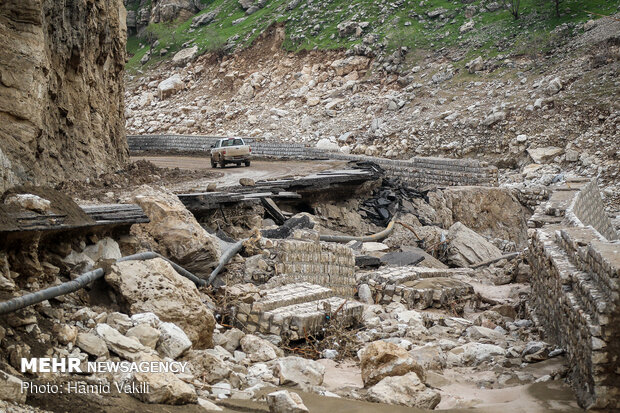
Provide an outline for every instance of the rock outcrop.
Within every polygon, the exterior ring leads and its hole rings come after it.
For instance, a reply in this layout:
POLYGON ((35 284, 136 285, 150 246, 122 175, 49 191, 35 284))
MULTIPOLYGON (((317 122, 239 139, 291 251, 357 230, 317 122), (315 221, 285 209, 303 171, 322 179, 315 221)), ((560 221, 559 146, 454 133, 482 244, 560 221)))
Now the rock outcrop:
POLYGON ((135 226, 131 229, 140 234, 152 248, 200 277, 206 278, 218 261, 221 254, 219 244, 216 237, 210 234, 198 223, 196 219, 185 207, 176 195, 162 191, 158 191, 148 187, 142 187, 134 198, 135 202, 140 205, 150 220, 149 224, 135 226))
MULTIPOLYGON (((177 324, 188 336, 195 348, 212 347, 212 336, 215 323, 214 317, 201 300, 198 292, 194 284, 174 271, 171 265, 160 258, 146 261, 129 261, 115 264, 110 273, 106 275, 106 280, 110 283, 123 299, 131 314, 151 312, 157 315, 161 320, 177 324)), ((182 351, 174 350, 179 348, 179 344, 168 344, 164 353, 170 356, 178 356, 182 351)), ((175 332, 169 332, 167 336, 173 337, 175 332)))
POLYGON ((126 13, 121 0, 78 0, 66 3, 49 0, 6 0, 0 6, 0 192, 19 183, 31 182, 37 184, 54 183, 66 179, 84 178, 117 169, 127 160, 128 153, 125 135, 124 110, 124 77, 126 30, 125 21, 126 13))

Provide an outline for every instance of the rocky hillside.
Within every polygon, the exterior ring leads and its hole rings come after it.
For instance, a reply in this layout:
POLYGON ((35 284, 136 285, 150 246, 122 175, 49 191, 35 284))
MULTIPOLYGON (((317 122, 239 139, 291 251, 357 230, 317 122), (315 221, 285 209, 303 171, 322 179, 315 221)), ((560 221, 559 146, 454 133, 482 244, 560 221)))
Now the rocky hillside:
MULTIPOLYGON (((131 67, 138 54, 130 59, 126 111, 128 134, 174 133, 236 135, 317 145, 346 152, 404 159, 415 155, 486 158, 504 169, 502 183, 511 185, 546 184, 566 173, 600 177, 608 202, 617 206, 620 176, 616 167, 620 156, 620 107, 616 98, 620 88, 617 74, 620 67, 620 23, 616 17, 561 23, 540 35, 545 25, 536 19, 549 18, 548 14, 527 13, 515 22, 507 11, 491 11, 474 1, 471 19, 464 23, 460 20, 471 5, 460 4, 458 18, 446 12, 431 18, 436 2, 428 2, 427 6, 402 5, 413 17, 403 22, 404 28, 420 24, 459 32, 458 36, 449 35, 435 46, 397 48, 393 53, 381 52, 382 39, 372 43, 374 27, 343 35, 334 33, 334 43, 354 43, 347 49, 289 52, 293 19, 272 25, 252 42, 252 46, 229 54, 202 53, 198 37, 177 53, 160 56, 167 45, 165 36, 151 43, 151 57, 138 72, 131 67), (498 17, 495 28, 523 29, 522 34, 499 39, 479 22, 498 17), (374 44, 379 52, 366 52, 374 44), (531 37, 530 44, 519 43, 531 37)), ((580 15, 579 7, 568 1, 569 12, 563 12, 558 21, 580 15)), ((226 34, 226 23, 219 17, 205 27, 221 24, 226 34)), ((313 2, 298 6, 309 14, 313 2)), ((245 22, 268 7, 253 14, 244 13, 245 22)), ((192 37, 203 29, 183 32, 192 37)), ((181 30, 193 20, 188 20, 175 28, 181 30)))
POLYGON ((49 0, 9 0, 0 2, 0 192, 18 183, 54 183, 68 178, 81 179, 118 168, 128 157, 123 121, 124 97, 123 67, 125 62, 125 44, 126 40, 125 11, 120 0, 79 0, 68 3, 49 0))

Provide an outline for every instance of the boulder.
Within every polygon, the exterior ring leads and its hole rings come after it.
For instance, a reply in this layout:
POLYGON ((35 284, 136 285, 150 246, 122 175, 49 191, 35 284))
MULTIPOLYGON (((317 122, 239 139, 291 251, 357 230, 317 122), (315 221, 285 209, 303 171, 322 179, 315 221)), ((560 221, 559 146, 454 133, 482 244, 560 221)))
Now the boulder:
POLYGON ((337 60, 331 63, 331 68, 335 70, 336 74, 339 76, 344 76, 350 73, 355 70, 364 70, 368 67, 370 60, 369 58, 361 56, 352 56, 347 58, 337 60))
POLYGON ((551 80, 546 89, 547 94, 550 95, 554 95, 558 93, 563 89, 563 85, 559 77, 557 77, 552 80, 551 80))
POLYGON ((2 400, 21 404, 25 404, 28 392, 22 390, 22 380, 1 370, 0 371, 0 400, 2 400))
POLYGON ((219 357, 211 353, 212 350, 190 350, 183 356, 183 361, 188 361, 191 369, 194 375, 211 384, 227 379, 232 371, 225 362, 219 357))
POLYGON ((562 154, 564 150, 562 148, 550 146, 551 147, 529 148, 528 147, 527 151, 530 156, 535 163, 539 164, 546 163, 558 156, 562 154))
POLYGON ((238 2, 240 6, 243 10, 247 10, 248 9, 254 5, 254 0, 238 0, 238 2))
MULTIPOLYGON (((152 7, 150 13, 150 23, 156 23, 171 22, 177 20, 182 22, 188 19, 202 8, 201 2, 196 0, 160 0, 152 2, 152 7)), ((140 2, 140 4, 144 4, 148 2, 140 2)))
POLYGON ((411 372, 399 377, 386 377, 368 390, 368 396, 371 401, 388 404, 393 404, 419 408, 424 409, 433 409, 438 405, 441 400, 441 396, 438 391, 428 388, 421 381, 416 373, 411 372))
POLYGON ((241 186, 245 186, 252 187, 256 185, 254 179, 245 177, 239 179, 239 183, 241 186))
POLYGON ((197 45, 192 47, 183 49, 178 52, 173 56, 172 60, 172 64, 176 66, 185 66, 189 62, 194 59, 197 54, 198 50, 197 45))
POLYGON ((315 361, 295 356, 281 358, 276 360, 275 364, 274 373, 279 379, 280 385, 288 385, 290 384, 304 386, 302 385, 318 386, 322 384, 325 371, 325 367, 321 364, 315 361))
POLYGON ((445 208, 451 213, 453 222, 449 222, 446 228, 458 221, 477 233, 490 238, 497 238, 512 241, 519 247, 524 247, 528 240, 527 231, 527 218, 529 214, 527 208, 522 205, 512 192, 504 188, 475 186, 449 187, 442 191, 442 196, 445 201, 445 208))
POLYGON ((303 401, 297 393, 290 392, 286 390, 281 390, 267 394, 267 401, 270 413, 305 413, 309 411, 307 407, 303 403, 303 401))
POLYGON ((364 303, 367 304, 374 304, 374 301, 371 289, 370 289, 369 285, 365 284, 361 284, 358 288, 358 292, 359 300, 364 303))
POLYGON ((80 349, 86 353, 96 357, 104 356, 108 355, 108 348, 106 342, 101 338, 93 334, 89 333, 79 333, 76 340, 76 344, 80 349))
POLYGON ((338 144, 326 138, 321 138, 317 143, 315 148, 330 151, 338 151, 340 147, 339 146, 338 144))
POLYGON ((104 323, 97 325, 96 332, 105 342, 109 350, 115 353, 122 358, 131 361, 136 361, 146 353, 152 353, 152 350, 142 345, 138 340, 124 336, 119 331, 104 323))
MULTIPOLYGON (((134 382, 137 386, 146 385, 149 391, 132 393, 130 394, 145 403, 158 404, 182 405, 197 402, 197 395, 193 387, 179 379, 174 373, 146 373, 136 372, 133 377, 134 382)), ((157 356, 145 356, 138 361, 151 362, 162 362, 157 356)))
POLYGON ((149 312, 156 314, 163 321, 173 323, 180 327, 196 348, 212 347, 212 338, 215 320, 212 314, 203 303, 196 287, 193 282, 178 274, 169 263, 160 258, 143 261, 129 261, 116 263, 105 277, 106 281, 115 289, 130 314, 149 312))
POLYGON ((45 199, 33 194, 14 194, 6 198, 4 202, 5 204, 9 204, 16 205, 24 209, 30 210, 42 214, 44 214, 50 211, 51 207, 51 203, 49 200, 45 199))
POLYGON ((217 237, 208 233, 197 221, 193 214, 188 211, 175 194, 155 190, 147 186, 143 186, 133 198, 134 202, 140 205, 150 220, 149 224, 140 225, 137 229, 132 228, 133 231, 145 236, 152 247, 158 252, 182 266, 189 271, 200 277, 208 277, 219 259, 221 254, 219 241, 217 237))
POLYGON ((428 343, 427 345, 414 347, 408 353, 414 358, 416 362, 426 370, 440 370, 446 367, 446 354, 442 351, 441 347, 435 344, 428 343))
POLYGON ((118 312, 114 312, 109 314, 105 318, 105 322, 112 327, 118 330, 121 334, 125 334, 129 329, 133 327, 133 323, 130 317, 126 314, 118 312))
POLYGON ((145 346, 150 348, 155 349, 159 340, 161 333, 158 329, 152 327, 147 324, 140 324, 136 326, 129 329, 126 334, 127 337, 132 337, 136 339, 145 346))
POLYGON ((283 351, 268 341, 260 338, 254 335, 249 334, 240 339, 241 348, 253 362, 263 362, 273 360, 284 355, 283 351))
POLYGON ((502 254, 499 249, 472 230, 468 228, 460 222, 457 222, 450 227, 447 237, 448 245, 448 259, 451 264, 460 267, 468 267, 469 265, 500 257, 502 254))
POLYGON ((461 346, 453 348, 450 353, 457 356, 458 364, 472 365, 476 365, 482 362, 490 360, 494 356, 503 356, 507 352, 502 348, 496 345, 479 343, 475 342, 471 342, 461 346))
POLYGON ((91 259, 95 262, 102 260, 119 260, 122 256, 118 243, 111 238, 107 237, 98 241, 96 244, 88 246, 84 249, 83 254, 87 255, 91 259))
POLYGON ((185 333, 185 332, 176 325, 169 322, 162 322, 159 326, 159 331, 162 333, 157 345, 157 351, 163 356, 175 359, 181 355, 192 346, 192 342, 185 333))
POLYGON ((179 74, 175 74, 159 83, 158 85, 159 99, 162 100, 172 95, 185 88, 185 85, 179 74))
POLYGON ((66 324, 54 324, 53 331, 59 343, 66 345, 70 343, 74 345, 76 340, 78 331, 76 327, 66 324))
POLYGON ((462 34, 466 33, 474 29, 475 25, 474 21, 472 20, 470 20, 468 21, 459 27, 459 32, 462 34))
POLYGON ((193 28, 197 28, 202 26, 207 25, 214 21, 217 15, 217 11, 212 11, 212 12, 201 14, 193 18, 190 27, 193 28))
POLYGON ((501 332, 486 327, 480 326, 471 326, 466 329, 465 334, 468 337, 473 341, 484 340, 489 341, 494 343, 507 339, 501 332))
POLYGON ((507 114, 503 111, 496 111, 498 112, 494 112, 489 115, 482 121, 482 125, 487 126, 491 126, 496 123, 506 119, 507 114))
POLYGON ((214 338, 215 343, 213 344, 222 346, 223 348, 232 353, 240 347, 240 341, 246 334, 240 330, 236 328, 232 328, 219 335, 219 340, 214 338))
POLYGON ((481 56, 479 56, 475 59, 474 59, 467 64, 468 70, 470 74, 476 73, 484 68, 484 61, 481 56))
POLYGON ((414 372, 419 375, 421 380, 425 380, 425 374, 423 368, 408 354, 406 350, 395 344, 383 341, 376 341, 369 344, 359 352, 359 356, 361 363, 362 379, 366 388, 372 386, 384 378, 390 376, 401 376, 410 372, 414 372))

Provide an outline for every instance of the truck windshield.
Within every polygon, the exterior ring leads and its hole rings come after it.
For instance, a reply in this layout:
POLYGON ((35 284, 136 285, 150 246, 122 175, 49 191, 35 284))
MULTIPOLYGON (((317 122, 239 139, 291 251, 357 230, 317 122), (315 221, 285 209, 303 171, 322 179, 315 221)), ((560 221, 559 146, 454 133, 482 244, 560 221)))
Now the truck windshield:
POLYGON ((244 145, 242 139, 226 139, 228 140, 223 140, 221 146, 224 147, 236 146, 240 146, 244 145))

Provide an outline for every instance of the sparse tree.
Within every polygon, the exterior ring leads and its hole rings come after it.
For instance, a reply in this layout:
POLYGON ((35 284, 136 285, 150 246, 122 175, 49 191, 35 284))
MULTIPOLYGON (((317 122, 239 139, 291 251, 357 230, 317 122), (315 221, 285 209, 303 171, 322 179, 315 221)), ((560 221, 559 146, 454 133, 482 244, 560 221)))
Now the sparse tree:
POLYGON ((520 13, 519 15, 520 3, 521 0, 502 0, 504 5, 510 12, 513 16, 515 20, 519 19, 520 13))
POLYGON ((562 0, 553 0, 555 7, 556 16, 559 17, 560 17, 560 4, 564 1, 562 0))

